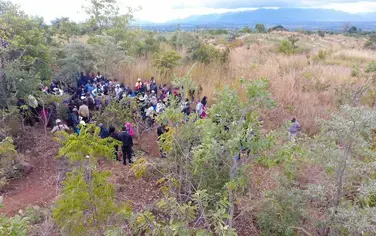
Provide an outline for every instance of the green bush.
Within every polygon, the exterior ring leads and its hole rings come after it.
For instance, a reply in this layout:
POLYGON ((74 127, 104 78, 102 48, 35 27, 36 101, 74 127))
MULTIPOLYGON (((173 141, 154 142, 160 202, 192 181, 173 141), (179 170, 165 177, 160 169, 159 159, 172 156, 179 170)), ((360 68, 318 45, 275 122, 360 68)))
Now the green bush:
POLYGON ((324 50, 319 50, 318 55, 318 59, 323 60, 325 60, 328 54, 328 52, 324 50))
POLYGON ((259 226, 261 231, 261 235, 268 236, 291 236, 296 235, 296 228, 300 227, 302 221, 305 217, 305 209, 306 199, 302 191, 303 190, 282 188, 275 191, 269 193, 267 196, 268 201, 263 205, 260 213, 257 218, 257 222, 259 226))
POLYGON ((352 67, 351 76, 354 77, 358 77, 360 74, 360 70, 359 65, 355 65, 352 67))
POLYGON ((228 31, 224 29, 210 29, 206 31, 208 32, 206 33, 212 34, 210 35, 215 35, 228 34, 228 31))
POLYGON ((366 43, 364 47, 367 49, 376 50, 376 34, 372 35, 371 35, 369 39, 366 43))
POLYGON ((376 72, 376 61, 372 61, 374 62, 370 62, 367 66, 366 71, 366 73, 369 73, 376 72))
MULTIPOLYGON (((47 215, 45 211, 38 206, 33 206, 35 207, 30 207, 26 208, 25 212, 24 212, 23 216, 25 216, 29 219, 29 223, 33 225, 34 224, 39 224, 43 222, 46 215, 47 215)), ((48 208, 47 210, 49 210, 48 208)))
POLYGON ((26 217, 22 217, 19 215, 14 216, 13 218, 9 218, 3 215, 0 215, 0 235, 7 236, 25 236, 27 235, 28 223, 28 218, 26 217))
POLYGON ((14 164, 16 164, 15 157, 17 153, 13 144, 13 140, 8 137, 4 139, 4 140, 0 142, 0 190, 4 190, 3 189, 8 183, 8 179, 11 177, 13 169, 14 164))
POLYGON ((319 31, 317 32, 319 36, 323 38, 324 36, 325 38, 325 32, 321 31, 319 31))
POLYGON ((266 28, 265 28, 264 24, 256 24, 255 28, 258 33, 265 33, 266 32, 266 28))
POLYGON ((172 71, 173 69, 174 68, 179 65, 179 64, 181 57, 178 52, 174 51, 166 51, 168 52, 155 53, 153 56, 153 66, 157 68, 161 73, 166 73, 172 71))
POLYGON ((215 48, 215 47, 208 45, 200 44, 200 46, 193 51, 191 56, 192 60, 207 64, 218 61, 224 63, 228 61, 228 51, 223 52, 220 50, 215 48))
POLYGON ((282 40, 284 41, 281 41, 278 51, 281 53, 289 55, 293 54, 295 51, 291 42, 286 40, 282 40))
POLYGON ((247 34, 252 33, 252 29, 250 27, 246 26, 244 27, 240 30, 239 29, 239 33, 242 33, 247 34))
POLYGON ((281 25, 277 25, 277 26, 272 27, 268 29, 268 32, 279 31, 283 31, 287 32, 290 31, 281 25))

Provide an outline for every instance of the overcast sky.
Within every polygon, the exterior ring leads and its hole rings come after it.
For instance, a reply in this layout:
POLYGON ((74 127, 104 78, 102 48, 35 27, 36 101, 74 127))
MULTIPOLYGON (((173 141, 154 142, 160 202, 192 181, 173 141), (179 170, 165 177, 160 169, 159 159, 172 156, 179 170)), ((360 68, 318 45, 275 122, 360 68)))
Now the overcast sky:
MULTIPOLYGON (((376 11, 376 0, 356 1, 358 0, 118 0, 119 4, 124 10, 126 6, 135 7, 141 7, 141 10, 134 14, 137 19, 154 22, 163 22, 174 19, 187 17, 191 15, 195 15, 215 13, 221 13, 231 11, 238 11, 256 9, 262 7, 290 7, 313 8, 324 8, 340 10, 352 13, 369 12, 376 11)), ((86 0, 10 0, 19 4, 27 14, 34 15, 43 16, 47 23, 57 17, 68 17, 73 20, 80 21, 85 20, 85 15, 82 10, 81 6, 85 4, 86 0)))

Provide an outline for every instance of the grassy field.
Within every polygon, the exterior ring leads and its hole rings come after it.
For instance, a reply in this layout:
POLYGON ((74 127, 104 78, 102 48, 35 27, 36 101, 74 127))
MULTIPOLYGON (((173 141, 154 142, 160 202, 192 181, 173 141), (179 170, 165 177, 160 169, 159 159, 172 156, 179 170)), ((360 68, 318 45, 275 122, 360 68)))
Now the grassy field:
MULTIPOLYGON (((230 48, 229 60, 227 66, 220 63, 196 64, 191 74, 192 79, 202 87, 201 96, 206 95, 211 98, 216 90, 225 85, 236 86, 241 78, 249 80, 264 78, 269 79, 273 96, 277 103, 277 108, 265 114, 266 127, 276 128, 292 117, 296 117, 301 122, 304 132, 311 135, 317 133, 316 119, 326 117, 330 111, 336 110, 342 99, 342 91, 345 87, 350 86, 355 89, 363 84, 368 75, 364 73, 368 64, 376 59, 376 52, 369 50, 364 50, 363 47, 366 40, 362 38, 347 37, 342 35, 328 35, 324 37, 285 32, 276 32, 265 34, 250 34, 239 37, 229 44, 226 40, 226 35, 211 36, 205 35, 200 35, 205 43, 213 45, 219 49, 230 48), (291 55, 286 55, 278 52, 280 42, 287 39, 291 34, 297 35, 299 39, 297 43, 298 52, 291 55)), ((136 63, 121 70, 119 77, 127 84, 133 84, 137 78, 147 78, 158 75, 158 71, 152 66, 152 58, 150 54, 146 59, 138 59, 136 63)), ((186 61, 174 69, 174 75, 183 76, 192 68, 193 62, 186 61)), ((171 81, 171 76, 157 79, 159 83, 167 83, 171 81)), ((184 57, 186 53, 183 49, 178 52, 184 57)), ((162 45, 165 50, 169 50, 170 45, 162 45)), ((165 38, 171 38, 170 34, 165 38)))

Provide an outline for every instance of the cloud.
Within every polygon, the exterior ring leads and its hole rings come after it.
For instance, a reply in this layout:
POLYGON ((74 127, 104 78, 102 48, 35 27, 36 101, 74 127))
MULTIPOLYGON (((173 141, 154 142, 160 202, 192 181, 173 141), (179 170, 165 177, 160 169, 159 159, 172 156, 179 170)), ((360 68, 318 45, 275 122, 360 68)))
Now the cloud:
MULTIPOLYGON (((118 0, 121 9, 125 10, 127 6, 134 7, 142 7, 141 11, 135 12, 135 18, 153 22, 165 22, 169 20, 188 17, 188 16, 195 15, 218 13, 247 10, 263 7, 287 7, 320 8, 334 9, 354 13, 376 11, 376 0, 365 0, 361 1, 355 0, 265 0, 136 0, 118 0)), ((86 19, 86 15, 83 11, 81 6, 88 1, 82 0, 10 0, 19 4, 25 12, 31 15, 43 16, 47 23, 57 17, 68 17, 73 20, 78 21, 82 21, 86 19)))
POLYGON ((240 8, 247 8, 254 7, 258 8, 263 7, 322 7, 329 4, 363 4, 369 2, 373 3, 376 1, 348 0, 299 0, 301 1, 293 0, 189 0, 191 1, 183 0, 175 0, 173 6, 175 8, 199 7, 218 8, 225 8, 229 9, 240 8))

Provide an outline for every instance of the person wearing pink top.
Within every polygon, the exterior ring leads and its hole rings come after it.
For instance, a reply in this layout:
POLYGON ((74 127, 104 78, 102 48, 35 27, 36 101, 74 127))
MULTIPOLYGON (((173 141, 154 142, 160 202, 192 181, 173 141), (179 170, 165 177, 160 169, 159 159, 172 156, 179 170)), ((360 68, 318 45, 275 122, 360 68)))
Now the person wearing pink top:
POLYGON ((134 135, 134 131, 130 123, 129 122, 125 124, 125 126, 130 136, 133 137, 134 135))

